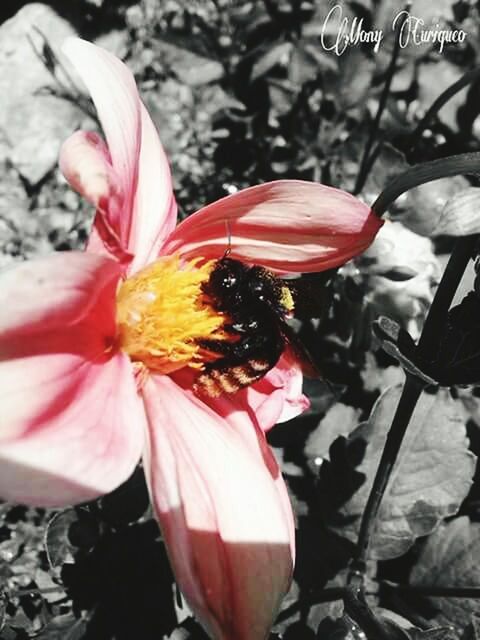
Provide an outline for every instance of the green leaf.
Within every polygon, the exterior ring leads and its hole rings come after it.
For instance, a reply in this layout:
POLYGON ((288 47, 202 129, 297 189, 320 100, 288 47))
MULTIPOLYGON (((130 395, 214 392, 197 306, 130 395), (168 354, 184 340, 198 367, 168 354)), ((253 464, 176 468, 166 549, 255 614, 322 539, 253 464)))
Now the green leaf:
MULTIPOLYGON (((480 523, 472 523, 467 516, 462 516, 440 526, 429 538, 411 574, 410 581, 412 585, 426 587, 480 587, 480 523)), ((478 622, 473 623, 472 616, 480 616, 480 600, 472 598, 444 597, 435 596, 427 599, 432 608, 432 614, 438 623, 452 625, 458 629, 465 629, 466 634, 468 629, 467 625, 475 625, 464 638, 474 639, 478 637, 478 622)))
MULTIPOLYGON (((371 554, 373 558, 382 560, 396 557, 405 553, 417 538, 429 534, 444 518, 455 514, 469 491, 475 468, 475 456, 469 450, 465 427, 461 417, 460 408, 447 391, 441 389, 436 395, 422 394, 414 412, 387 487, 378 516, 376 529, 371 543, 371 554)), ((401 392, 401 385, 387 390, 377 401, 367 422, 359 426, 351 435, 347 442, 347 448, 364 451, 362 459, 350 472, 357 475, 356 490, 337 511, 331 525, 338 533, 353 541, 357 539, 361 515, 363 513, 401 392), (358 478, 362 474, 366 480, 358 487, 358 478)), ((336 465, 332 456, 332 466, 336 465)))

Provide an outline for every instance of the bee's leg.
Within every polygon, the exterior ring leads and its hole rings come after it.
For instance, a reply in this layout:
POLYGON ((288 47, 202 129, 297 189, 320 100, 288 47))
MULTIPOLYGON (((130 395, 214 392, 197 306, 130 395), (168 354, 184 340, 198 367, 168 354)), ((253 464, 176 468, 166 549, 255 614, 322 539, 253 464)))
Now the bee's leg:
POLYGON ((223 371, 239 365, 256 362, 260 372, 259 378, 276 364, 284 348, 284 341, 280 332, 273 327, 269 327, 253 335, 244 334, 235 343, 213 340, 205 340, 198 343, 204 348, 219 353, 222 357, 205 365, 205 371, 214 370, 223 371))
POLYGON ((226 341, 209 339, 198 340, 198 345, 202 348, 209 351, 220 354, 225 357, 230 356, 236 343, 226 341))

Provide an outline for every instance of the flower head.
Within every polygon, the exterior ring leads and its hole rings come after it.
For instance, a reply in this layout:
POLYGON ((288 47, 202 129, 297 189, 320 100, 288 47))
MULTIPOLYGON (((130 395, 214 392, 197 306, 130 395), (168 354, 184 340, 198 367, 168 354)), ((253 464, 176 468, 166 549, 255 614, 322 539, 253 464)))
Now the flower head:
POLYGON ((59 163, 69 183, 96 207, 95 221, 86 251, 56 254, 5 272, 0 276, 0 364, 2 413, 0 419, 0 493, 3 498, 34 505, 59 506, 92 499, 114 488, 127 478, 142 455, 151 497, 178 583, 194 611, 214 639, 260 640, 266 636, 290 580, 294 557, 294 522, 285 486, 264 434, 274 423, 298 415, 308 404, 301 391, 301 371, 287 349, 263 379, 235 393, 203 398, 192 390, 196 374, 220 353, 201 345, 231 342, 224 311, 217 309, 203 287, 216 261, 226 252, 225 223, 230 225, 232 258, 280 272, 313 271, 335 267, 367 247, 381 224, 364 204, 342 191, 303 181, 278 181, 247 189, 207 206, 176 227, 176 209, 168 163, 151 120, 138 95, 132 75, 118 59, 92 44, 71 38, 64 49, 90 91, 106 136, 106 144, 98 134, 77 131, 63 146, 59 163))

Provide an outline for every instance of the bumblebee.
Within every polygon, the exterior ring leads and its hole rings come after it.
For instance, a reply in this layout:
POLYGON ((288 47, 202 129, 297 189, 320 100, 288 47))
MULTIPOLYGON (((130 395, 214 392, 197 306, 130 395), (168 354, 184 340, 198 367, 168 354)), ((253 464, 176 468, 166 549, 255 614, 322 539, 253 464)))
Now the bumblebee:
POLYGON ((282 280, 262 266, 248 266, 237 260, 225 256, 217 261, 208 279, 202 286, 203 292, 210 298, 215 309, 226 314, 229 319, 223 329, 232 336, 232 341, 210 340, 200 340, 200 346, 221 356, 217 360, 207 363, 195 382, 194 389, 199 395, 217 397, 225 393, 231 394, 259 380, 276 365, 287 343, 291 344, 301 359, 309 363, 311 369, 316 369, 309 355, 296 337, 287 320, 294 307, 292 289, 282 280))

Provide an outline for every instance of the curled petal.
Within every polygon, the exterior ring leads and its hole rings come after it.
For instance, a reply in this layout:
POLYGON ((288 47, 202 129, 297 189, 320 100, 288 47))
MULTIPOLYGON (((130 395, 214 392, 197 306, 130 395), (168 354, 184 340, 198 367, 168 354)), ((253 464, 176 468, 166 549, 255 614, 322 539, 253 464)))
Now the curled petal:
POLYGON ((207 399, 206 402, 220 415, 228 420, 232 414, 245 410, 264 432, 270 430, 275 424, 287 421, 297 416, 310 407, 309 399, 302 393, 303 373, 290 349, 287 349, 281 357, 276 366, 265 375, 260 381, 246 388, 227 398, 213 399, 207 399))
POLYGON ((128 477, 138 460, 143 443, 144 414, 138 398, 130 363, 122 354, 114 352, 112 338, 115 334, 114 303, 119 267, 114 262, 93 255, 72 253, 24 264, 2 275, 0 282, 0 326, 8 328, 0 337, 0 469, 0 496, 7 500, 41 506, 59 506, 91 499, 112 489, 128 477), (15 297, 9 297, 16 279, 18 284, 15 297))
POLYGON ((156 515, 160 523, 176 578, 190 605, 215 640, 262 640, 266 637, 282 598, 289 585, 292 569, 293 520, 290 507, 277 465, 265 442, 263 434, 250 420, 245 412, 239 412, 235 421, 225 421, 196 397, 176 384, 170 377, 150 377, 142 390, 149 426, 149 444, 145 458, 145 467, 156 515))
POLYGON ((96 207, 97 211, 94 225, 88 241, 88 251, 97 254, 103 254, 117 258, 120 262, 127 263, 131 262, 131 256, 123 247, 123 243, 118 234, 124 205, 124 197, 122 185, 112 166, 109 152, 102 138, 94 132, 77 131, 64 142, 61 149, 59 163, 63 174, 72 187, 96 207))
POLYGON ((126 248, 131 221, 130 216, 132 210, 137 178, 141 135, 140 101, 132 74, 116 57, 89 43, 76 38, 68 38, 63 45, 63 51, 72 63, 90 92, 106 136, 111 163, 119 179, 124 203, 123 216, 118 220, 109 220, 112 226, 117 225, 117 231, 126 248))
POLYGON ((255 186, 226 197, 205 207, 182 222, 175 230, 164 247, 164 251, 171 253, 178 251, 185 257, 202 256, 206 258, 218 258, 224 255, 229 239, 231 243, 231 256, 244 261, 263 265, 274 271, 283 272, 299 272, 320 271, 336 267, 365 250, 372 241, 383 222, 376 217, 366 205, 353 196, 343 191, 316 183, 293 180, 283 180, 255 186))
POLYGON ((263 378, 258 382, 245 390, 247 404, 255 413, 258 422, 264 431, 268 431, 275 424, 290 420, 302 413, 309 408, 310 404, 308 399, 302 392, 303 375, 300 366, 291 352, 287 350, 282 356, 276 366, 263 378))
POLYGON ((60 153, 59 163, 61 171, 71 186, 96 207, 100 206, 102 201, 121 196, 121 190, 118 178, 115 174, 111 162, 110 155, 103 139, 97 134, 93 132, 78 131, 73 134, 63 143, 60 153))
MULTIPOLYGON (((175 225, 176 211, 168 162, 154 126, 139 97, 133 76, 124 64, 114 56, 92 44, 77 38, 68 38, 62 49, 74 66, 87 86, 98 112, 99 118, 106 136, 111 167, 108 172, 110 188, 114 183, 114 206, 108 201, 98 209, 95 224, 98 235, 103 239, 106 227, 113 236, 117 236, 122 250, 131 254, 137 254, 136 267, 140 267, 156 252, 175 225)), ((72 186, 78 189, 80 183, 83 194, 96 193, 99 184, 97 172, 88 170, 89 158, 93 157, 90 149, 84 144, 85 160, 79 159, 80 145, 76 150, 76 157, 68 156, 69 148, 63 154, 67 180, 73 176, 72 186)), ((100 166, 101 159, 98 153, 94 159, 95 167, 100 166)))

